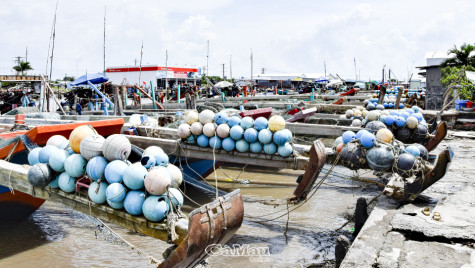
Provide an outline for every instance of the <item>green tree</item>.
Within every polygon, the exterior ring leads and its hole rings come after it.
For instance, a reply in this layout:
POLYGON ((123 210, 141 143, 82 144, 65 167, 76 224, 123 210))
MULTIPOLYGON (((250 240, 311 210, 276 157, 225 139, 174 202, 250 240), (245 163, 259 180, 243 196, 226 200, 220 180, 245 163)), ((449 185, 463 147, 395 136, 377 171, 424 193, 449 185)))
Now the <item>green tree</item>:
POLYGON ((25 75, 28 70, 33 70, 33 68, 31 67, 29 62, 20 61, 19 65, 14 66, 13 68, 17 73, 21 73, 21 75, 25 75))
POLYGON ((449 93, 453 94, 455 88, 458 88, 458 92, 461 99, 470 100, 474 100, 475 91, 475 87, 473 83, 467 79, 465 71, 475 71, 475 67, 469 65, 466 66, 458 66, 460 67, 453 66, 449 66, 441 69, 441 73, 442 77, 441 82, 449 91, 449 93))
POLYGON ((447 59, 442 62, 442 67, 453 66, 470 66, 468 65, 475 67, 475 56, 470 56, 471 52, 475 51, 475 47, 473 45, 464 43, 463 46, 462 44, 459 50, 455 44, 453 48, 448 51, 449 54, 453 54, 453 56, 447 59))

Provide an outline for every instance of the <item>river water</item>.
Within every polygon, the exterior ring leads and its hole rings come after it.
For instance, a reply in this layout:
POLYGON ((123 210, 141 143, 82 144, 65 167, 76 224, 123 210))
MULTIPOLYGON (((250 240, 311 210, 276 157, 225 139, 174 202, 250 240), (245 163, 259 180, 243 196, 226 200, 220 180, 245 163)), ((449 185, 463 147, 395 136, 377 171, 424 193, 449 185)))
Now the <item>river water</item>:
MULTIPOLYGON (((221 189, 229 191, 240 188, 243 195, 245 211, 245 219, 241 227, 227 245, 244 248, 259 248, 261 253, 248 256, 232 256, 212 255, 206 260, 210 267, 334 267, 334 249, 336 238, 341 234, 350 235, 353 225, 349 224, 338 231, 334 231, 346 222, 356 203, 357 198, 364 197, 370 199, 382 191, 378 187, 330 175, 315 195, 301 207, 290 213, 286 232, 287 215, 277 220, 261 223, 253 221, 272 218, 264 215, 286 209, 285 199, 292 196, 294 186, 273 186, 252 184, 256 180, 293 183, 302 171, 284 170, 279 171, 248 166, 244 167, 229 165, 217 169, 216 176, 221 179, 228 178, 243 180, 249 180, 251 184, 232 183, 219 183, 221 189)), ((147 258, 147 254, 162 261, 161 253, 169 247, 165 242, 135 233, 110 223, 105 222, 116 235, 112 234, 101 222, 87 215, 51 202, 46 203, 26 220, 20 223, 3 223, 0 227, 0 267, 154 267, 147 258), (121 237, 138 248, 141 254, 124 243, 117 235, 121 237)), ((187 195, 201 203, 210 201, 188 189, 187 195)), ((354 172, 337 166, 335 171, 350 177, 354 172)), ((187 200, 184 205, 197 207, 187 200)), ((207 179, 215 179, 213 173, 207 179)), ((365 173, 364 177, 371 176, 365 173)))

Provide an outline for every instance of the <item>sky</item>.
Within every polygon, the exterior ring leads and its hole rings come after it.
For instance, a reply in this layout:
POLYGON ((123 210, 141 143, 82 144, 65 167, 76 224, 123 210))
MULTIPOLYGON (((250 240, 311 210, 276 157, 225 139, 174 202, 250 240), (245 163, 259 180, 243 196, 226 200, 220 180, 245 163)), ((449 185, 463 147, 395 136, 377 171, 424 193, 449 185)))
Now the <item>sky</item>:
MULTIPOLYGON (((141 46, 143 41, 142 65, 165 65, 168 50, 168 66, 204 68, 207 64, 207 43, 209 39, 209 75, 222 75, 224 63, 225 75, 229 77, 232 66, 232 78, 251 77, 251 49, 254 61, 254 74, 261 73, 263 67, 265 73, 324 73, 324 62, 327 73, 338 74, 345 79, 375 80, 380 79, 383 66, 391 70, 394 77, 406 81, 410 73, 417 72, 416 66, 426 65, 425 54, 431 51, 444 51, 464 43, 475 43, 473 11, 475 7, 475 1, 444 1, 440 0, 400 1, 355 1, 345 0, 323 1, 312 0, 292 1, 275 0, 271 1, 247 0, 177 0, 173 1, 149 0, 58 0, 52 72, 53 79, 103 71, 104 10, 106 10, 106 67, 139 65, 141 46)), ((29 61, 34 69, 29 74, 50 73, 46 66, 57 0, 0 0, 0 52, 0 74, 12 74, 16 56, 25 57, 27 48, 29 61)))

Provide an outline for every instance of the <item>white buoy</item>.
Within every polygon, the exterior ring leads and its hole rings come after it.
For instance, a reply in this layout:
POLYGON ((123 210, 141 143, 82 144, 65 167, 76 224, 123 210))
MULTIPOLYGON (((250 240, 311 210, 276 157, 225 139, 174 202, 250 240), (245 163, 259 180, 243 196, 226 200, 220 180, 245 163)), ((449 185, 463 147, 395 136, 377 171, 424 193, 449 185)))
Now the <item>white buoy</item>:
POLYGON ((214 121, 215 113, 210 110, 203 110, 199 115, 199 122, 204 125, 204 124, 208 123, 212 123, 214 121))
POLYGON ((176 166, 172 164, 169 164, 166 166, 169 171, 170 171, 171 177, 172 178, 171 185, 170 187, 175 188, 179 188, 183 180, 183 175, 180 169, 176 166))
POLYGON ((199 118, 199 117, 197 112, 193 110, 189 111, 188 111, 185 113, 184 120, 187 124, 191 125, 196 122, 198 122, 199 118))
POLYGON ((203 126, 200 122, 196 122, 191 125, 191 133, 196 136, 198 136, 202 134, 203 126))
POLYGON ((46 145, 51 145, 57 147, 61 149, 66 149, 61 147, 67 139, 67 138, 61 135, 53 135, 47 140, 46 145))
POLYGON ((211 137, 215 135, 215 127, 214 123, 206 123, 203 127, 203 134, 208 137, 211 137))
POLYGON ((102 152, 104 156, 108 161, 119 160, 126 160, 129 156, 131 152, 131 146, 130 142, 124 135, 118 134, 113 134, 106 139, 103 144, 102 148, 102 152))
POLYGON ((186 124, 182 124, 178 127, 177 132, 178 136, 183 139, 184 139, 188 138, 191 134, 191 130, 190 125, 186 124))
POLYGON ((228 137, 229 135, 230 129, 229 125, 225 124, 222 124, 218 126, 216 130, 218 137, 219 137, 223 139, 228 137))
POLYGON ((81 141, 80 146, 80 152, 83 157, 88 161, 93 158, 93 157, 102 155, 102 147, 105 140, 103 136, 96 134, 91 135, 87 136, 81 141))

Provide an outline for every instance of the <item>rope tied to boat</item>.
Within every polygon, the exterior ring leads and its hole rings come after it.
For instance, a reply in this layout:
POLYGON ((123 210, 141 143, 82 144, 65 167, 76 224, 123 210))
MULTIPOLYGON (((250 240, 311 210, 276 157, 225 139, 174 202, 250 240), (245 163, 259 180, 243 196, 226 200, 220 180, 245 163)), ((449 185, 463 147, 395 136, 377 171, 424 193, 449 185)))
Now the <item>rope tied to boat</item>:
POLYGON ((167 225, 168 241, 168 243, 173 243, 173 242, 178 240, 179 236, 176 232, 176 226, 177 222, 181 219, 187 219, 187 217, 182 213, 179 205, 175 207, 175 205, 172 198, 174 196, 176 201, 178 199, 169 191, 167 191, 167 195, 170 207, 170 211, 167 215, 166 221, 167 225))

